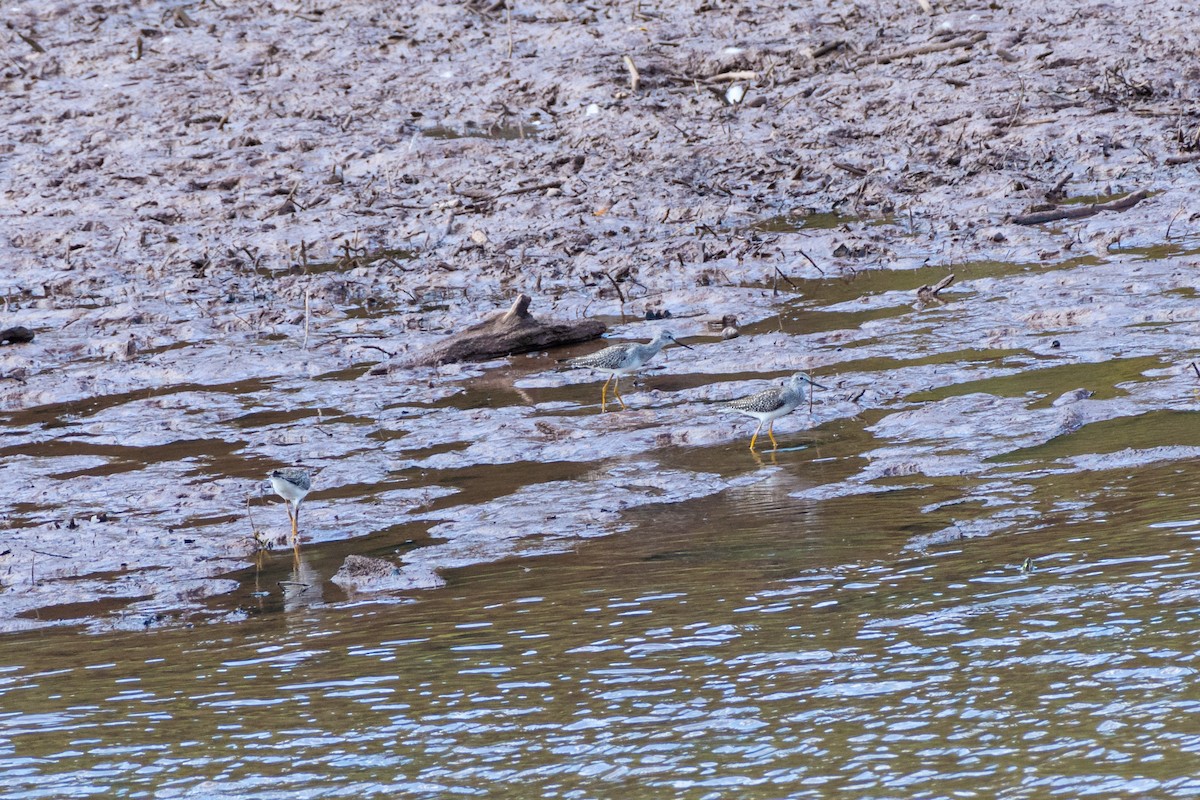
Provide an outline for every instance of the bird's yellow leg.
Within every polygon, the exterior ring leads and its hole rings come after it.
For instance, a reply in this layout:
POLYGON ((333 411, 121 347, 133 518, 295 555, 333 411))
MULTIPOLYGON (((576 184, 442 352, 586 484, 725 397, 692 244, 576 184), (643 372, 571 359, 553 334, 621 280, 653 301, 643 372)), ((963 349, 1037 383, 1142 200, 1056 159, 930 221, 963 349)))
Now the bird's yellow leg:
POLYGON ((619 377, 615 374, 613 375, 614 381, 613 387, 614 389, 614 394, 617 398, 620 403, 622 410, 626 410, 626 405, 623 400, 619 392, 619 377))
POLYGON ((752 437, 750 444, 750 450, 753 451, 755 450, 755 445, 757 436, 761 430, 762 426, 762 422, 760 421, 756 430, 752 437))
POLYGON ((288 512, 289 522, 291 523, 290 540, 295 545, 298 528, 298 506, 293 511, 293 506, 291 502, 285 500, 285 508, 288 512))
POLYGON ((601 409, 602 413, 606 411, 606 394, 607 388, 613 376, 609 375, 606 380, 602 387, 602 407, 601 409))
POLYGON ((768 434, 772 443, 773 448, 778 449, 777 441, 773 435, 773 424, 774 420, 772 420, 768 426, 768 434))

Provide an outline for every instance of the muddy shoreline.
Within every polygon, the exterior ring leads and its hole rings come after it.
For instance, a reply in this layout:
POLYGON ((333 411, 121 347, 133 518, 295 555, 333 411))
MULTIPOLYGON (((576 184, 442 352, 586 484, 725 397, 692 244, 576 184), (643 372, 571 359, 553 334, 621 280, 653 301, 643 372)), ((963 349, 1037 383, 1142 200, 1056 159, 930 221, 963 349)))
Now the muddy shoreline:
MULTIPOLYGON (((860 419, 870 441, 846 480, 803 490, 804 500, 870 493, 954 475, 1014 499, 1045 464, 998 473, 992 461, 1109 420, 1196 412, 1195 342, 1200 329, 1195 68, 1177 56, 1197 49, 1189 11, 1166 4, 1028 3, 921 11, 848 2, 806 10, 755 3, 495 6, 422 3, 394 10, 367 3, 222 5, 19 3, 6 9, 0 151, 0 328, 29 327, 35 340, 0 346, 1 469, 0 631, 64 622, 136 627, 196 610, 252 558, 256 535, 275 538, 284 512, 263 494, 262 477, 272 467, 303 462, 319 474, 306 519, 306 542, 419 540, 397 555, 389 589, 426 585, 437 570, 562 549, 574 539, 621 529, 621 510, 700 497, 770 475, 771 465, 712 470, 701 453, 741 451, 747 426, 714 407, 804 368, 833 385, 811 410, 779 423, 790 434, 860 419), (548 318, 603 318, 615 340, 647 339, 664 324, 697 350, 669 352, 628 396, 630 412, 599 416, 596 376, 561 370, 555 360, 580 350, 366 376, 370 366, 412 354, 506 308, 523 291, 548 318), (1140 192, 1149 196, 1129 209, 1029 226, 1011 218, 1047 205, 1076 208, 1140 192), (509 490, 473 497, 467 472, 509 467, 509 490), (709 322, 736 314, 743 335, 726 341, 709 322), (918 304, 918 289, 955 274, 934 304, 918 304), (547 502, 579 511, 532 519, 547 502)), ((1071 455, 1062 469, 1194 460, 1200 449, 1188 442, 1071 455)), ((913 546, 1012 528, 1021 514, 978 514, 913 546)))

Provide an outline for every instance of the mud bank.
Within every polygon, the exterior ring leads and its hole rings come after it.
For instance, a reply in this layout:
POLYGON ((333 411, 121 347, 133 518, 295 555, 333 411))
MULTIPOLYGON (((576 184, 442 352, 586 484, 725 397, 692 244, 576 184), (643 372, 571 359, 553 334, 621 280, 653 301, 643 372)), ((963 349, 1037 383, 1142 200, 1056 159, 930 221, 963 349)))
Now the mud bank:
MULTIPOLYGON (((786 434, 860 419, 868 436, 843 481, 796 490, 800 501, 897 489, 958 475, 960 495, 1008 505, 1001 518, 974 517, 923 544, 1020 520, 1022 492, 1048 472, 1043 458, 1022 471, 994 461, 1112 421, 1195 412, 1200 242, 1194 69, 1177 55, 1197 49, 1189 10, 1164 3, 1029 3, 886 9, 863 3, 784 9, 772 4, 420 4, 390 10, 370 3, 229 5, 22 3, 6 8, 0 120, 0 327, 27 326, 36 339, 0 348, 0 424, 3 432, 0 630, 84 619, 115 604, 125 610, 96 625, 143 625, 223 591, 260 541, 277 541, 287 519, 263 496, 262 475, 279 464, 306 463, 318 476, 306 514, 305 542, 417 540, 395 563, 420 572, 560 548, 563 541, 622 529, 622 508, 680 501, 771 475, 772 466, 738 461, 749 427, 714 406, 805 368, 834 387, 777 428, 786 434), (697 349, 660 355, 622 414, 599 415, 596 376, 560 370, 555 360, 578 351, 365 376, 370 365, 405 357, 505 308, 520 291, 550 318, 603 317, 614 339, 647 338, 663 324, 697 349), (1150 196, 1127 210, 1035 226, 1011 218, 1047 203, 1075 207, 1141 190, 1150 196), (936 304, 917 307, 917 289, 955 273, 936 304), (736 314, 743 334, 726 342, 708 322, 736 314), (573 510, 534 525, 528 515, 538 504, 573 510), (507 469, 487 493, 471 490, 478 473, 507 469), (636 323, 668 310, 670 321, 636 323)), ((1193 459, 1195 445, 1151 440, 1121 453, 1070 452, 1054 470, 1193 459)))

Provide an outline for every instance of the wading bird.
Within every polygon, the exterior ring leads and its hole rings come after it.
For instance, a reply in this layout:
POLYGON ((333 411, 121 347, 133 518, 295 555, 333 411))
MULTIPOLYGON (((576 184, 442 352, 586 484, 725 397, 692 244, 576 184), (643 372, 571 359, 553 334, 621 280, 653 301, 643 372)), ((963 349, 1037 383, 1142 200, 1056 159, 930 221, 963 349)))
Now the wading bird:
POLYGON ((273 489, 284 500, 292 526, 291 535, 293 547, 298 547, 298 521, 300 504, 311 488, 311 477, 306 470, 298 468, 281 469, 271 471, 268 476, 273 489))
POLYGON ((773 434, 773 424, 775 420, 786 415, 802 404, 806 400, 805 383, 820 388, 827 388, 812 380, 808 375, 798 372, 792 376, 780 387, 771 389, 727 403, 722 407, 760 420, 750 443, 750 449, 754 451, 757 437, 765 422, 773 447, 777 448, 777 443, 773 434))
POLYGON ((606 411, 607 401, 606 394, 609 381, 613 382, 614 394, 620 403, 622 410, 626 408, 619 392, 619 380, 621 376, 633 373, 639 369, 669 343, 674 343, 690 350, 692 348, 676 339, 673 334, 665 330, 660 330, 648 344, 636 344, 632 343, 613 345, 592 354, 570 359, 567 363, 573 367, 589 368, 608 375, 602 389, 602 411, 606 411))

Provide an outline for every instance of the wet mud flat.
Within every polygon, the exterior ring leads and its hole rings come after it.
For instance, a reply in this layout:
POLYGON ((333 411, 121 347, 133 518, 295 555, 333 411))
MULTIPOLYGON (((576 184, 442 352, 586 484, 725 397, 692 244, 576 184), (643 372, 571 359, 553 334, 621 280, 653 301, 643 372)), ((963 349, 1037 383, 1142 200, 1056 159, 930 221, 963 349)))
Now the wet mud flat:
POLYGON ((8 11, 0 157, 0 327, 26 326, 35 340, 1 346, 0 627, 90 621, 95 627, 151 625, 237 587, 261 540, 278 544, 287 517, 262 491, 268 469, 301 462, 314 469, 317 486, 304 508, 305 547, 356 550, 394 565, 383 586, 361 580, 321 594, 434 587, 460 567, 569 549, 575 541, 628 528, 632 511, 696 500, 800 468, 833 447, 842 466, 787 489, 798 504, 907 491, 913 513, 940 521, 896 546, 897 553, 1099 512, 1100 488, 1075 496, 1043 487, 1121 470, 1177 465, 1181 485, 1194 485, 1198 254, 1194 76, 1174 54, 1196 50, 1184 11, 1161 2, 1093 8, 1071 3, 889 9, 854 2, 819 8, 543 4, 534 8, 425 4, 392 10, 354 1, 324 10, 283 3, 247 7, 25 3, 8 11), (696 350, 660 353, 639 386, 625 387, 629 411, 599 415, 596 375, 562 371, 556 360, 589 348, 367 376, 371 365, 421 350, 509 305, 518 291, 558 319, 604 318, 614 340, 645 340, 665 326, 696 350), (799 371, 807 369, 832 388, 776 426, 785 449, 758 461, 745 448, 752 425, 715 407, 799 371), (736 314, 742 335, 726 341, 710 322, 736 314), (918 293, 953 273, 955 282, 925 303, 918 293))

